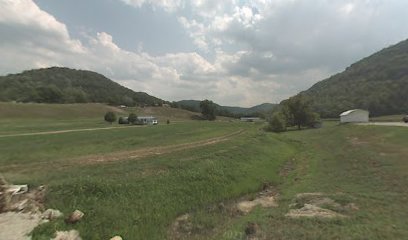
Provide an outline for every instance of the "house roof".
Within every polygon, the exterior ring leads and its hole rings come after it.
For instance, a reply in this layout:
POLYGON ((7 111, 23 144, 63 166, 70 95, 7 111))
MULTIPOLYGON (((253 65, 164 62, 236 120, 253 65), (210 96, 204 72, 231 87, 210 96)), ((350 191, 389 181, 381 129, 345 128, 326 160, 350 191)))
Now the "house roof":
POLYGON ((344 112, 339 115, 341 116, 345 116, 351 114, 353 112, 359 111, 363 111, 368 113, 368 111, 360 109, 352 109, 354 110, 349 110, 344 112))
POLYGON ((156 119, 156 117, 152 116, 138 116, 139 119, 156 119))

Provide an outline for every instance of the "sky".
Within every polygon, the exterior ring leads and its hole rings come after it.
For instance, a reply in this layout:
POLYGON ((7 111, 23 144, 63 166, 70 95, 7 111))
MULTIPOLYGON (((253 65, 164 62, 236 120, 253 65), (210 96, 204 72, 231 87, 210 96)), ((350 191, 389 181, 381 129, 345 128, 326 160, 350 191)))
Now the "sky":
POLYGON ((27 0, 0 0, 0 76, 30 69, 57 66, 96 71, 121 84, 136 91, 142 91, 165 100, 172 101, 187 99, 210 99, 222 105, 250 107, 265 102, 276 103, 309 88, 315 83, 343 70, 351 64, 384 48, 408 38, 408 1, 403 0, 205 0, 27 0))

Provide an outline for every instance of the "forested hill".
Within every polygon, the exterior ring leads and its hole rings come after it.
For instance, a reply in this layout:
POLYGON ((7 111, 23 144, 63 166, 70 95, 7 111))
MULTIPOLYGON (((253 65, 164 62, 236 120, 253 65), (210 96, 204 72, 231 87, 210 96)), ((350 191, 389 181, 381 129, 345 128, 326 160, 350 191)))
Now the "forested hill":
POLYGON ((318 82, 309 89, 301 93, 310 97, 317 111, 324 117, 336 117, 343 111, 356 108, 368 109, 372 116, 395 114, 408 114, 408 39, 397 44, 382 50, 353 64, 344 71, 325 80, 318 82))
POLYGON ((12 74, 0 77, 0 101, 36 102, 41 103, 78 103, 95 102, 129 106, 140 105, 148 105, 161 104, 163 100, 149 95, 143 92, 135 92, 111 80, 100 74, 91 71, 77 70, 66 68, 52 67, 42 69, 30 70, 17 74, 12 74))
MULTIPOLYGON (((233 115, 242 115, 242 116, 246 115, 250 116, 270 112, 277 104, 268 103, 264 103, 259 105, 258 105, 248 108, 240 107, 222 106, 218 104, 215 104, 217 108, 218 113, 224 113, 225 116, 226 114, 225 113, 229 113, 233 115)), ((176 102, 180 107, 191 111, 200 112, 200 102, 202 101, 194 100, 183 100, 176 102)))

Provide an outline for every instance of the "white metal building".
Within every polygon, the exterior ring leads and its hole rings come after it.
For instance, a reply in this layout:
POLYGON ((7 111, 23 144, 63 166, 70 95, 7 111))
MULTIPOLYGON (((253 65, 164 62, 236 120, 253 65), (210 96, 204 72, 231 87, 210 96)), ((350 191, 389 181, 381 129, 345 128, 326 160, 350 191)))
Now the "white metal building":
POLYGON ((139 116, 141 117, 137 117, 138 121, 139 124, 148 125, 157 125, 158 123, 158 121, 156 117, 150 116, 139 116))
POLYGON ((360 122, 369 122, 369 112, 365 110, 359 109, 352 109, 354 110, 349 110, 344 112, 340 114, 340 121, 341 123, 360 122))

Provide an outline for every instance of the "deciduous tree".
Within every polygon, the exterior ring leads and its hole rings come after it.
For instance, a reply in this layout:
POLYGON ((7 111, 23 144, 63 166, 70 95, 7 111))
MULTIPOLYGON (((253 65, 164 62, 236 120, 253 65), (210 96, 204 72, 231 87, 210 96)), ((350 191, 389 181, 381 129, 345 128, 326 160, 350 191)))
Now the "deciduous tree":
POLYGON ((112 124, 112 123, 116 121, 116 114, 113 112, 107 112, 104 117, 105 121, 106 121, 112 124))
POLYGON ((206 99, 200 102, 200 106, 201 112, 204 118, 208 120, 215 120, 216 118, 216 105, 211 101, 206 99))

